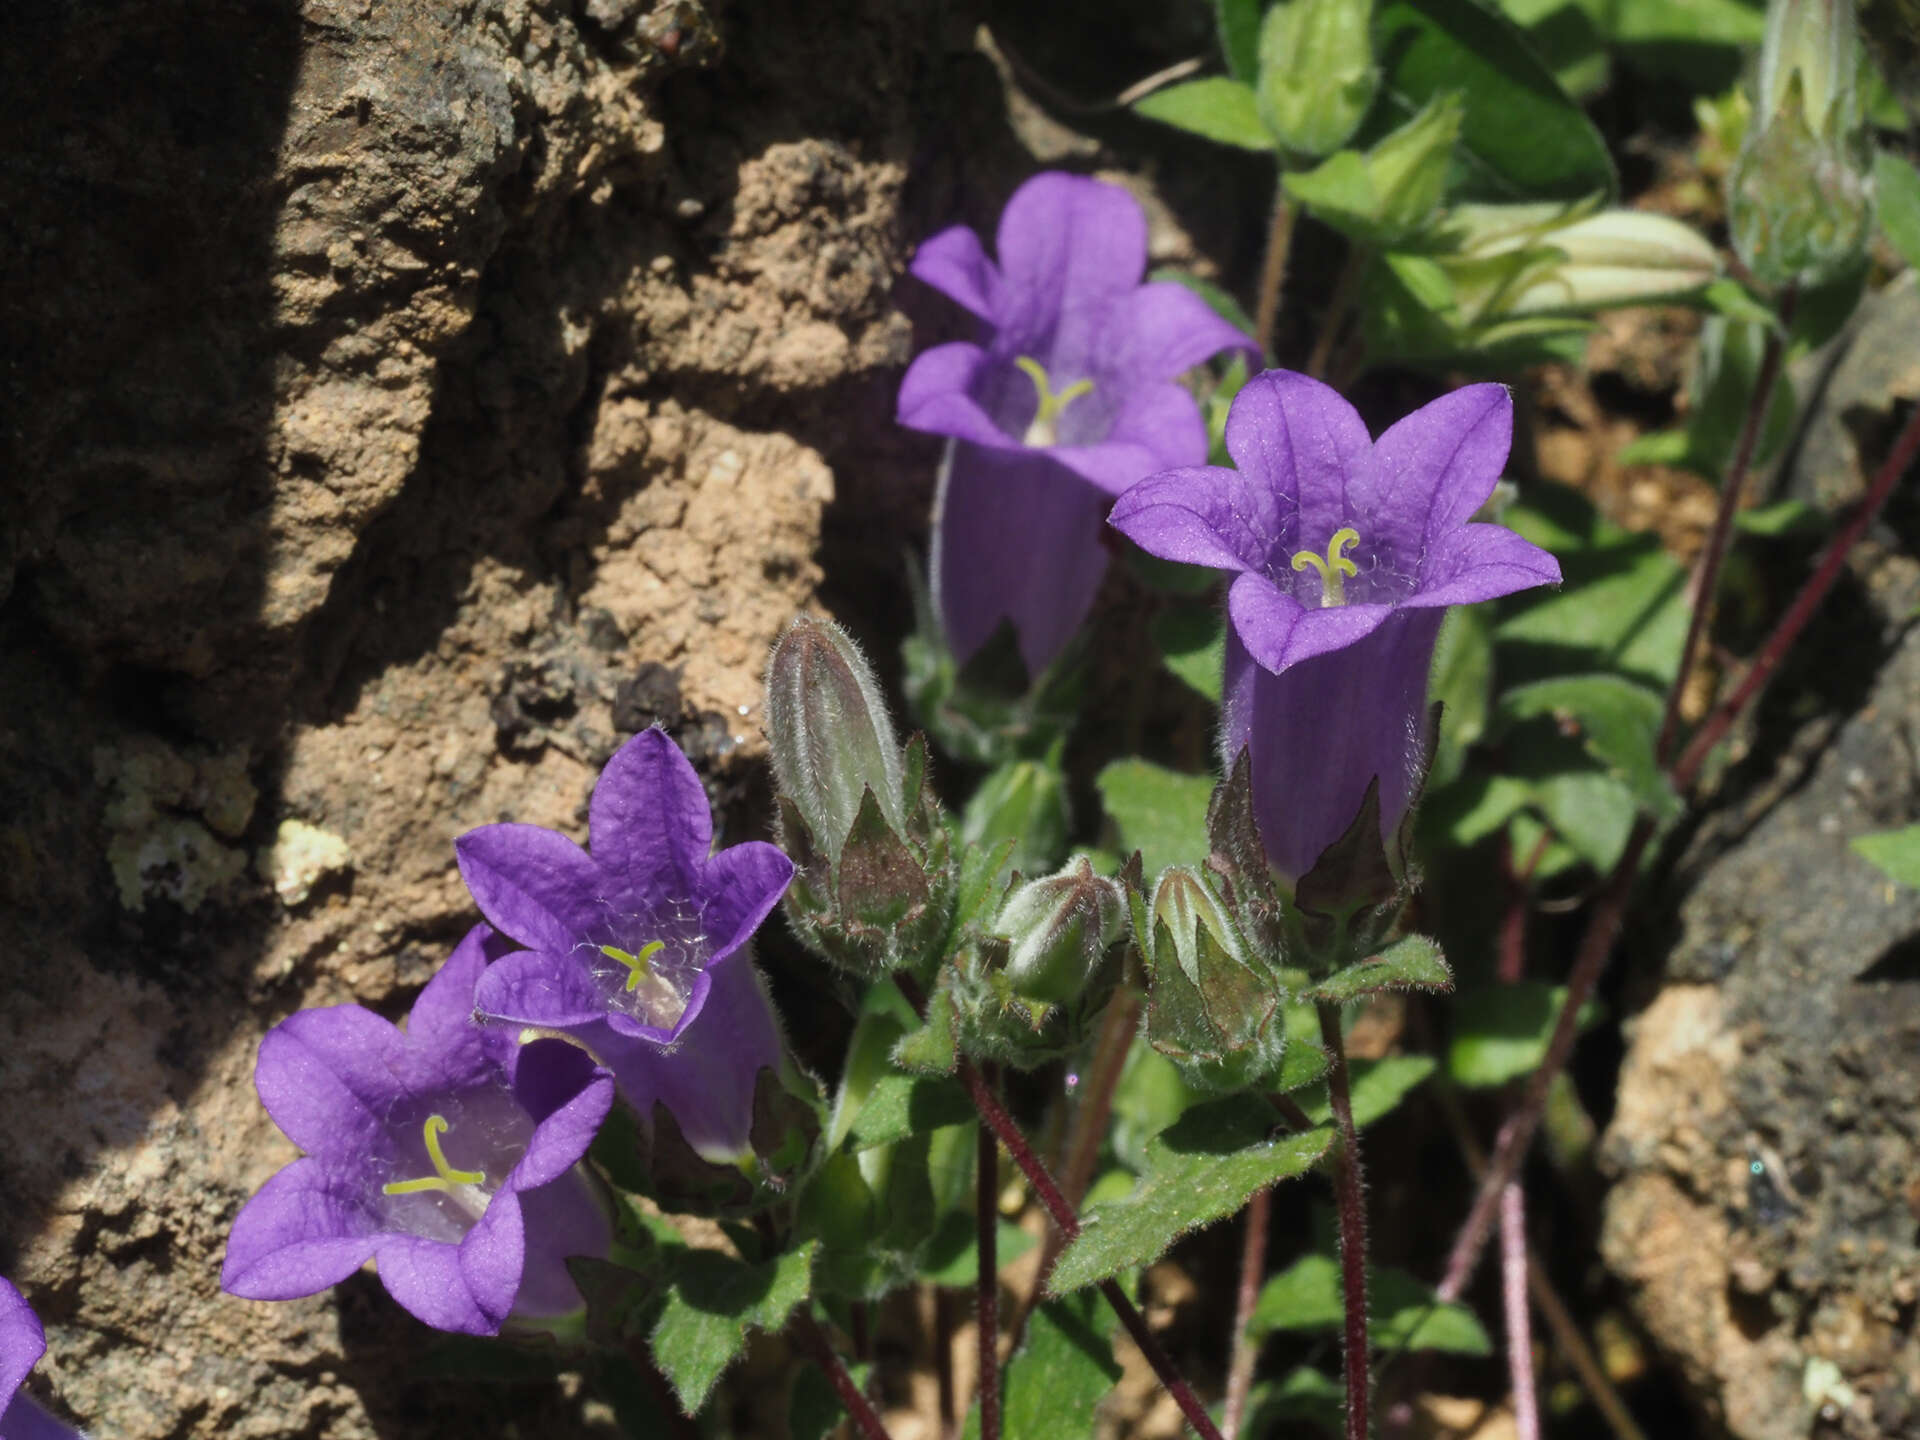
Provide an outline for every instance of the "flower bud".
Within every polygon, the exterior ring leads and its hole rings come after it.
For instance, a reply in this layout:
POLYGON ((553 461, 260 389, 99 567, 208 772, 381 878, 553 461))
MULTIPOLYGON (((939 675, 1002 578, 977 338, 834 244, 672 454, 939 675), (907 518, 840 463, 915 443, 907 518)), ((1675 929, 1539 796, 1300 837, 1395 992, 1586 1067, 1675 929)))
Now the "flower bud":
POLYGON ((837 859, 860 811, 864 793, 871 789, 884 819, 896 832, 904 827, 905 800, 901 751, 872 671, 852 640, 835 623, 803 616, 795 620, 774 648, 767 675, 767 730, 778 789, 792 801, 828 858, 837 859))
POLYGON ((1256 95, 1261 118, 1287 155, 1320 159, 1340 148, 1352 135, 1372 105, 1378 85, 1371 40, 1372 0, 1279 0, 1266 11, 1260 31, 1256 95))
POLYGON ((1078 997, 1099 969, 1119 936, 1125 916, 1123 891, 1116 882, 1097 875, 1084 855, 1053 875, 1021 884, 1005 899, 993 928, 1010 942, 1005 972, 1015 994, 1025 999, 1063 1005, 1078 997))
POLYGON ((1692 227, 1670 217, 1624 209, 1609 209, 1572 219, 1562 205, 1462 205, 1449 212, 1446 228, 1459 247, 1442 261, 1463 311, 1481 322, 1543 314, 1575 312, 1675 298, 1705 286, 1718 272, 1718 257, 1709 241, 1692 227))
POLYGON ((1134 895, 1134 927, 1148 974, 1148 1039, 1152 1047, 1174 1060, 1190 1083, 1202 1089, 1223 1092, 1257 1084, 1278 1067, 1286 1039, 1279 1011, 1283 992, 1279 980, 1255 960, 1230 911, 1205 875, 1189 867, 1173 867, 1162 874, 1147 904, 1134 895))
POLYGON ((1863 255, 1873 227, 1872 158, 1858 85, 1864 58, 1853 0, 1771 0, 1758 76, 1754 125, 1728 179, 1729 224, 1735 249, 1762 284, 1817 283, 1833 278, 1863 255))

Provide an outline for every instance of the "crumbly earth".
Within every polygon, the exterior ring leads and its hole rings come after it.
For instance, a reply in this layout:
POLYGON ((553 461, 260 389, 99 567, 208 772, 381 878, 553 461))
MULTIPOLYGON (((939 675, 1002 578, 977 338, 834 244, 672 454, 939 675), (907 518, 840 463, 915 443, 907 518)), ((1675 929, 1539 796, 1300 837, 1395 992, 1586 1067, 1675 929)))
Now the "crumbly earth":
MULTIPOLYGON (((1615 1182, 1607 1200, 1602 1252, 1652 1336, 1678 1366, 1701 1410, 1738 1440, 1909 1435, 1920 1425, 1920 1187, 1920 1123, 1920 993, 1915 987, 1920 894, 1894 883, 1849 848, 1852 838, 1920 820, 1920 633, 1908 628, 1916 603, 1911 508, 1898 504, 1856 555, 1852 578, 1806 645, 1810 659, 1784 678, 1754 741, 1754 760, 1733 774, 1680 864, 1677 934, 1665 959, 1665 985, 1634 1021, 1603 1159, 1615 1182)), ((1910 338, 1920 302, 1910 281, 1879 297, 1826 379, 1790 482, 1798 493, 1829 507, 1856 499, 1891 435, 1890 419, 1920 396, 1910 338)))

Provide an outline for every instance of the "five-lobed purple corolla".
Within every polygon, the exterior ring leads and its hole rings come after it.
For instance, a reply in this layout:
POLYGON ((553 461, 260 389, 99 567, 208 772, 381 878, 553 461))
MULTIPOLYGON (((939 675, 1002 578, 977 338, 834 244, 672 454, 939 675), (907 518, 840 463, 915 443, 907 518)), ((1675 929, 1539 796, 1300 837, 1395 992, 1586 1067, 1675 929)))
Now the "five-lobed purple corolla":
POLYGON ((1250 380, 1232 404, 1224 438, 1238 469, 1207 466, 1169 470, 1132 487, 1114 506, 1110 522, 1150 554, 1232 573, 1220 746, 1228 768, 1243 748, 1250 751, 1257 823, 1270 860, 1281 875, 1297 880, 1352 823, 1377 778, 1383 839, 1391 839, 1415 797, 1431 746, 1425 700, 1434 646, 1446 606, 1487 600, 1561 579, 1553 556, 1502 526, 1472 521, 1499 479, 1512 439, 1511 399, 1503 385, 1479 384, 1458 389, 1413 412, 1373 439, 1355 409, 1329 386, 1294 372, 1272 369, 1250 380))
POLYGON ((939 486, 930 578, 947 645, 961 664, 980 650, 1002 624, 1011 622, 1027 672, 1036 678, 1057 657, 1089 612, 1108 561, 1100 523, 1113 498, 1154 471, 1205 459, 1208 435, 1197 404, 1175 378, 1222 350, 1258 353, 1250 338, 1214 313, 1192 291, 1172 282, 1142 283, 1147 261, 1147 221, 1139 204, 1117 186, 1050 171, 1023 183, 1003 209, 996 237, 997 265, 970 228, 950 227, 919 246, 910 272, 978 317, 986 331, 982 343, 957 342, 933 347, 916 358, 902 382, 896 407, 900 424, 953 439, 939 486))
POLYGON ((562 1033, 586 1048, 615 1075, 623 1098, 647 1121, 657 1104, 666 1105, 692 1149, 709 1160, 729 1162, 749 1156, 754 1094, 762 1070, 782 1067, 786 1052, 780 1026, 744 946, 781 897, 794 872, 792 862, 776 846, 756 840, 711 853, 712 821, 706 792, 690 763, 664 731, 652 729, 633 737, 609 760, 594 789, 589 808, 589 850, 550 830, 523 824, 496 824, 468 832, 455 843, 460 870, 480 911, 498 930, 527 948, 496 961, 479 980, 472 1008, 485 1021, 562 1033))
POLYGON ((279 1300, 314 1294, 343 1280, 371 1258, 393 1299, 427 1324, 448 1331, 493 1335, 511 1318, 538 1320, 571 1314, 583 1304, 564 1264, 568 1255, 606 1255, 612 1239, 611 1218, 593 1183, 576 1169, 614 1101, 614 1081, 581 1050, 558 1039, 519 1043, 512 1032, 473 1024, 474 991, 490 959, 511 947, 486 926, 477 926, 419 995, 404 1031, 356 1004, 299 1011, 261 1041, 255 1085, 268 1114, 305 1155, 275 1174, 234 1220, 222 1275, 222 1288, 244 1298, 279 1300))

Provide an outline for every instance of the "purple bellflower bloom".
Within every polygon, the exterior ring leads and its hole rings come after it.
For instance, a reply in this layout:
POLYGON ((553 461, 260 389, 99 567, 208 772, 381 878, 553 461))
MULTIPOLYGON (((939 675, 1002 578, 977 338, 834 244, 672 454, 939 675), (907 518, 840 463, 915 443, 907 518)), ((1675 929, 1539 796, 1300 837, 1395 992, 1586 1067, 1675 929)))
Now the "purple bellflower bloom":
POLYGON ((1269 858, 1280 873, 1296 881, 1357 817, 1370 781, 1378 777, 1383 839, 1391 841, 1425 772, 1429 743, 1425 700, 1433 650, 1445 609, 1561 580, 1556 559, 1502 526, 1470 522, 1499 479, 1511 444, 1511 399, 1503 386, 1481 383, 1453 391, 1402 419, 1373 441, 1358 413, 1332 389, 1303 375, 1273 369, 1250 380, 1233 402, 1224 437, 1238 470, 1200 466, 1156 475, 1130 490, 1114 507, 1111 522, 1147 551, 1167 559, 1232 571, 1221 744, 1229 769, 1241 749, 1250 748, 1256 820, 1269 858))
POLYGON ((27 1374, 47 1350, 43 1327, 23 1296, 11 1283, 0 1277, 0 1440, 84 1440, 82 1433, 48 1415, 22 1388, 27 1374))
POLYGON ((729 1162, 749 1154, 755 1089, 761 1069, 785 1064, 785 1040, 744 945, 778 902, 793 874, 792 862, 772 844, 750 841, 710 855, 712 831, 708 798, 696 772, 665 732, 653 728, 636 736, 612 756, 594 789, 589 810, 590 854, 557 832, 525 824, 497 824, 470 831, 455 842, 460 870, 483 916, 526 948, 489 967, 474 996, 475 1013, 483 1019, 564 1033, 614 1072, 622 1094, 646 1122, 663 1102, 693 1149, 706 1159, 729 1162))
POLYGON ((1198 406, 1174 378, 1223 349, 1258 352, 1252 341, 1178 283, 1141 284, 1147 261, 1147 221, 1139 204, 1117 186, 1061 173, 1043 173, 1023 184, 1007 203, 997 231, 997 267, 965 226, 944 230, 918 247, 910 272, 975 314, 992 331, 983 345, 960 342, 933 347, 912 362, 898 394, 898 420, 907 427, 953 437, 937 503, 930 576, 948 647, 961 664, 978 651, 1003 621, 1012 621, 1027 670, 1037 678, 1086 618, 1106 567, 1100 522, 1113 498, 1153 471, 1204 461, 1208 436, 1198 406))
POLYGON ((611 1217, 576 1167, 612 1105, 614 1081, 577 1048, 555 1039, 518 1044, 509 1033, 472 1023, 474 990, 490 959, 511 947, 485 926, 476 926, 417 998, 405 1032, 357 1004, 303 1010, 276 1026, 261 1042, 255 1088, 278 1127, 307 1153, 269 1180, 235 1218, 222 1277, 223 1289, 245 1298, 278 1300, 310 1295, 343 1280, 371 1257, 389 1294, 423 1322, 443 1330, 492 1335, 510 1318, 536 1320, 571 1314, 584 1303, 564 1266, 565 1255, 606 1255, 611 1241, 611 1217))

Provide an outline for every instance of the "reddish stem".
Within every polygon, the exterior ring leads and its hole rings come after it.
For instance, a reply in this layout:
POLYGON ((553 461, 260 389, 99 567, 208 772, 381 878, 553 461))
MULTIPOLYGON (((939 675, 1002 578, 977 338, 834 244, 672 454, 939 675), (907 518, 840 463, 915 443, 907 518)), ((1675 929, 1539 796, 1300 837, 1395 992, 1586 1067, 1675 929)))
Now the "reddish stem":
POLYGON ((1675 787, 1683 793, 1690 788, 1709 754, 1767 684, 1835 584, 1848 556, 1881 511, 1896 484, 1920 455, 1920 407, 1911 412, 1891 452, 1876 473, 1866 496, 1840 531, 1830 541, 1814 571, 1761 648, 1734 692, 1718 705, 1691 740, 1670 772, 1675 787))
POLYGON ((1730 543, 1748 472, 1767 415, 1783 358, 1785 334, 1796 307, 1797 290, 1790 285, 1780 295, 1777 326, 1767 329, 1761 362, 1730 466, 1723 481, 1714 523, 1696 571, 1694 603, 1675 678, 1670 686, 1655 749, 1656 761, 1665 763, 1677 736, 1683 695, 1710 622, 1720 574, 1730 543))
POLYGON ((1001 1429, 1001 1400, 998 1361, 997 1172, 998 1154, 992 1131, 983 1123, 978 1128, 976 1194, 977 1250, 976 1312, 981 1422, 981 1440, 999 1440, 1001 1429))
POLYGON ((1349 1080, 1338 1006, 1323 1004, 1319 1008, 1322 1037, 1332 1061, 1328 1073, 1328 1090, 1338 1134, 1333 1157, 1333 1180, 1338 1216, 1344 1309, 1345 1440, 1369 1440, 1370 1354, 1368 1331, 1366 1258, 1367 1248, 1363 1176, 1356 1129, 1352 1117, 1349 1080))
POLYGON ((1517 1440, 1540 1440, 1540 1425, 1532 1350, 1528 1275, 1529 1263, 1525 1225, 1524 1188, 1516 1181, 1507 1183, 1502 1192, 1500 1210, 1503 1304, 1509 1365, 1515 1413, 1517 1440))
POLYGON ((891 1440, 878 1415, 854 1381, 824 1332, 808 1310, 803 1309, 796 1314, 792 1327, 796 1341, 820 1367, 866 1440, 891 1440))
POLYGON ((1244 1210, 1245 1230, 1232 1334, 1230 1367, 1221 1429, 1228 1440, 1237 1436, 1244 1416, 1260 1348, 1249 1340, 1250 1324, 1264 1277, 1271 1209, 1271 1189, 1262 1189, 1253 1196, 1244 1210))

